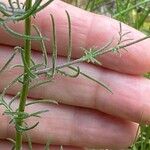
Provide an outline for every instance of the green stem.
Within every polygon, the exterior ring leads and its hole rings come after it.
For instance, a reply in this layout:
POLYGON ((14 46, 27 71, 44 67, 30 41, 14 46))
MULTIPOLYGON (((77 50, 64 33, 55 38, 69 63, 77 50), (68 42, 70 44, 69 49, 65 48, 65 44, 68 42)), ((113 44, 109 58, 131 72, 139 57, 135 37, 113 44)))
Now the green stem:
MULTIPOLYGON (((19 108, 18 111, 20 112, 24 112, 25 108, 26 101, 28 93, 29 87, 29 75, 27 69, 26 69, 27 67, 24 67, 24 74, 23 83, 24 83, 22 87, 20 98, 19 108)), ((27 65, 28 67, 29 69, 30 67, 31 50, 31 40, 29 39, 25 39, 24 42, 24 57, 26 61, 26 64, 24 64, 24 66, 27 65)), ((22 146, 22 132, 20 132, 16 130, 16 150, 21 150, 22 146)), ((29 17, 25 19, 25 35, 30 36, 31 34, 31 17, 29 17)), ((28 11, 32 6, 32 0, 26 0, 26 11, 28 11)), ((17 126, 21 126, 23 125, 23 121, 22 119, 18 119, 16 123, 17 126)))

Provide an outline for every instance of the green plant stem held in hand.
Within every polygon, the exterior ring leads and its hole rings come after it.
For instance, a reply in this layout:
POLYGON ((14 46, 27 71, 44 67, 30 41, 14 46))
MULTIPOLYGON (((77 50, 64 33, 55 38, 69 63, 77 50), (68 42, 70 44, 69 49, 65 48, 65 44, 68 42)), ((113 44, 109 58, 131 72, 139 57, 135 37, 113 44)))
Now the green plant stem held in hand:
MULTIPOLYGON (((24 68, 24 72, 23 83, 24 83, 22 87, 20 98, 19 107, 18 112, 24 112, 25 108, 26 101, 28 93, 29 87, 29 76, 28 72, 26 68, 24 68)), ((24 42, 24 56, 23 56, 26 62, 27 63, 23 65, 25 66, 26 64, 28 68, 30 68, 31 52, 31 40, 26 39, 24 42)), ((15 149, 17 150, 21 150, 22 146, 22 132, 16 130, 16 142, 15 149)), ((26 17, 24 25, 25 27, 25 35, 29 35, 30 37, 31 33, 31 16, 27 18, 26 17)), ((31 9, 32 5, 32 0, 26 0, 26 6, 25 11, 27 11, 31 9)), ((21 118, 17 120, 17 126, 23 126, 23 122, 22 118, 21 118)))

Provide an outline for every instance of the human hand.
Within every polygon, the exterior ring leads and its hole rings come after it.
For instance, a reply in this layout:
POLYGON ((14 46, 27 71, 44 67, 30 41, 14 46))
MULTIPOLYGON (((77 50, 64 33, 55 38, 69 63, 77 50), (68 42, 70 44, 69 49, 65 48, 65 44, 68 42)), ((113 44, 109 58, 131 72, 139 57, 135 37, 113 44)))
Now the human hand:
MULTIPOLYGON (((150 52, 148 51, 150 39, 131 46, 127 48, 128 52, 121 51, 121 57, 117 54, 110 53, 98 58, 102 63, 103 67, 85 63, 80 64, 82 70, 99 80, 107 84, 113 90, 113 95, 95 83, 81 76, 77 78, 73 79, 57 76, 55 81, 32 90, 29 94, 29 100, 42 98, 47 99, 54 99, 59 101, 59 105, 38 104, 35 106, 27 108, 27 111, 32 112, 38 110, 47 109, 51 110, 49 112, 44 114, 39 120, 40 124, 34 129, 30 131, 30 135, 34 144, 33 148, 38 150, 43 149, 42 144, 45 144, 50 137, 52 145, 65 145, 64 150, 70 145, 74 147, 68 147, 69 150, 82 149, 85 147, 112 148, 117 149, 127 147, 133 143, 136 136, 138 125, 138 123, 150 123, 149 111, 150 107, 149 97, 150 81, 141 76, 143 74, 150 70, 150 52)), ((59 59, 60 63, 65 61, 67 42, 67 19, 65 11, 66 9, 68 11, 71 17, 73 38, 73 58, 79 58, 83 53, 80 47, 89 48, 95 46, 103 46, 113 38, 117 41, 119 28, 119 22, 104 16, 95 15, 59 1, 55 0, 50 6, 37 15, 33 22, 37 24, 44 35, 50 38, 50 27, 51 23, 50 18, 50 13, 54 15, 56 23, 59 59)), ((0 66, 2 66, 11 53, 14 46, 18 45, 22 46, 21 40, 13 38, 0 29, 0 66)), ((0 135, 1 141, 0 146, 5 150, 10 149, 9 145, 5 142, 6 138, 14 136, 14 131, 12 126, 10 129, 9 120, 6 116, 0 115, 1 122, 0 135)), ((1 80, 0 85, 1 90, 20 73, 20 69, 12 69, 0 75, 1 80)), ((128 36, 136 40, 144 36, 143 34, 123 24, 121 28, 125 31, 132 31, 128 36)), ((38 62, 42 59, 38 42, 33 42, 33 56, 38 62)), ((10 95, 15 95, 20 88, 20 85, 16 85, 8 91, 8 102, 11 97, 10 95)), ((23 33, 23 26, 21 22, 17 24, 11 24, 10 27, 19 32, 23 33)), ((18 55, 12 63, 17 64, 21 61, 18 55)), ((50 45, 47 41, 46 46, 49 53, 50 51, 50 45)), ((0 106, 0 114, 3 114, 3 108, 0 106)), ((32 124, 36 120, 33 119, 28 122, 32 124)), ((59 148, 54 147, 54 150, 59 148)))

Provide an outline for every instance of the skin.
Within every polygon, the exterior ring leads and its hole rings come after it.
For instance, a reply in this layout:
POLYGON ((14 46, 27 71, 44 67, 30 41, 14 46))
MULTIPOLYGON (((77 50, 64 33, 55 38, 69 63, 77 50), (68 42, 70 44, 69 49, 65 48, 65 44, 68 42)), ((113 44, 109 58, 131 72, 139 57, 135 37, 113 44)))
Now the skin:
MULTIPOLYGON (((150 81, 142 76, 146 72, 150 71, 150 51, 149 53, 150 39, 146 40, 131 46, 127 48, 128 52, 121 50, 121 58, 119 54, 110 53, 97 58, 103 65, 103 67, 86 63, 79 64, 81 65, 81 70, 91 75, 98 80, 102 81, 108 85, 113 90, 113 95, 95 83, 81 76, 75 79, 57 76, 56 77, 54 82, 45 85, 32 90, 29 93, 28 100, 43 98, 58 100, 60 104, 56 105, 37 104, 32 107, 28 107, 25 111, 32 112, 44 109, 49 109, 50 111, 44 114, 40 119, 34 118, 27 120, 31 126, 35 121, 39 121, 40 123, 36 128, 30 131, 30 135, 36 149, 40 150, 43 143, 44 145, 49 137, 53 145, 65 145, 65 150, 81 150, 87 147, 106 148, 117 149, 126 148, 132 144, 135 140, 139 123, 145 123, 150 124, 150 103, 149 99, 150 81)), ((61 63, 65 62, 67 39, 67 18, 65 12, 66 9, 71 16, 73 37, 73 51, 72 58, 79 58, 83 53, 81 47, 89 48, 93 46, 98 46, 100 47, 104 45, 113 38, 114 38, 113 46, 117 42, 119 29, 119 25, 118 21, 111 19, 107 17, 93 14, 67 4, 58 0, 56 0, 40 13, 37 14, 36 19, 33 19, 33 23, 38 25, 43 34, 44 35, 50 38, 51 28, 50 14, 53 14, 56 22, 58 49, 58 62, 61 63)), ((13 46, 18 45, 22 46, 22 41, 18 39, 13 38, 0 29, 0 66, 2 67, 6 60, 11 55, 13 46)), ((9 118, 6 116, 0 115, 1 125, 0 126, 0 146, 5 150, 10 149, 8 144, 5 140, 9 137, 14 137, 14 131, 13 127, 9 125, 9 118)), ((0 74, 0 79, 4 82, 0 82, 0 91, 13 79, 22 71, 16 68, 0 74)), ((145 36, 142 33, 122 23, 122 30, 131 32, 126 38, 133 38, 135 40, 145 36)), ((42 61, 40 45, 36 42, 33 42, 32 46, 34 59, 39 62, 42 61)), ((17 84, 6 93, 8 102, 13 94, 14 96, 21 87, 21 85, 17 84)), ((17 32, 23 32, 23 23, 18 23, 9 25, 17 32)), ((12 65, 22 62, 18 54, 13 61, 12 65)), ((49 42, 45 43, 49 54, 51 51, 49 42)), ((13 107, 15 107, 19 104, 16 100, 13 107)), ((0 114, 4 111, 2 107, 0 107, 0 114)), ((54 150, 59 148, 56 146, 54 150)))

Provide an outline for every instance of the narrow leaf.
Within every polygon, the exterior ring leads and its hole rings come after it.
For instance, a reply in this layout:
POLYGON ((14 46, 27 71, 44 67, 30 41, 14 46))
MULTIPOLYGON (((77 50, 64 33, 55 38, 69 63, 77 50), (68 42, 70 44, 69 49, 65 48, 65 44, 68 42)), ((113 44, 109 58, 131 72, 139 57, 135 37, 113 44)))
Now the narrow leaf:
POLYGON ((51 14, 52 28, 52 76, 54 76, 56 67, 57 53, 57 48, 56 35, 55 23, 53 15, 51 14))
POLYGON ((11 16, 9 12, 7 12, 1 5, 0 8, 0 12, 5 16, 11 16))
MULTIPOLYGON (((10 35, 20 39, 21 38, 27 40, 41 40, 41 38, 41 37, 36 36, 32 36, 21 34, 15 31, 10 28, 9 28, 3 21, 2 26, 6 32, 8 32, 10 35)), ((44 37, 42 37, 43 40, 50 40, 44 37)))
POLYGON ((13 12, 14 9, 12 0, 8 0, 8 2, 10 6, 10 7, 12 10, 13 12))
MULTIPOLYGON (((56 71, 58 72, 62 75, 69 77, 75 78, 79 76, 80 72, 80 68, 78 66, 76 70, 76 72, 74 69, 75 73, 76 74, 71 74, 67 72, 63 71, 59 69, 56 71)), ((69 66, 68 68, 70 68, 69 66)))
POLYGON ((67 60, 70 61, 71 60, 72 48, 72 34, 71 21, 70 16, 68 12, 69 11, 66 11, 68 22, 68 42, 67 55, 67 60))
POLYGON ((30 130, 31 130, 36 127, 39 123, 39 122, 35 123, 34 125, 30 127, 26 127, 20 126, 16 124, 16 130, 19 132, 24 132, 30 130))
POLYGON ((15 144, 16 143, 14 139, 10 138, 7 138, 5 139, 9 141, 13 144, 15 144))
POLYGON ((16 0, 16 2, 18 9, 22 8, 20 7, 20 3, 19 0, 16 0))
POLYGON ((50 110, 40 110, 42 111, 38 111, 33 113, 29 115, 29 117, 33 116, 34 117, 41 117, 38 115, 40 115, 49 111, 50 110))
POLYGON ((12 102, 13 103, 18 97, 19 99, 20 93, 21 92, 18 92, 11 100, 8 105, 11 109, 12 102))
POLYGON ((49 103, 58 104, 58 102, 54 100, 44 99, 40 100, 38 100, 32 101, 26 104, 26 106, 29 106, 34 104, 45 103, 49 103))
POLYGON ((37 26, 33 25, 33 26, 39 37, 41 37, 41 41, 40 39, 41 43, 40 41, 41 45, 40 43, 42 51, 43 52, 44 60, 45 67, 47 67, 48 63, 48 56, 45 44, 43 38, 42 40, 42 35, 40 31, 37 26))
POLYGON ((9 88, 15 84, 17 82, 21 75, 19 76, 13 80, 4 88, 2 93, 1 95, 3 98, 9 88))
POLYGON ((15 50, 12 55, 7 61, 4 66, 0 69, 0 73, 2 73, 8 66, 18 52, 18 50, 15 50))
MULTIPOLYGON (((112 93, 111 89, 106 85, 100 81, 99 81, 88 75, 80 71, 80 74, 93 81, 97 83, 101 86, 108 90, 108 91, 112 93)), ((69 67, 73 70, 75 70, 77 69, 73 67, 69 67)))
POLYGON ((41 6, 38 7, 34 13, 36 13, 42 10, 50 4, 53 0, 49 0, 41 6))

